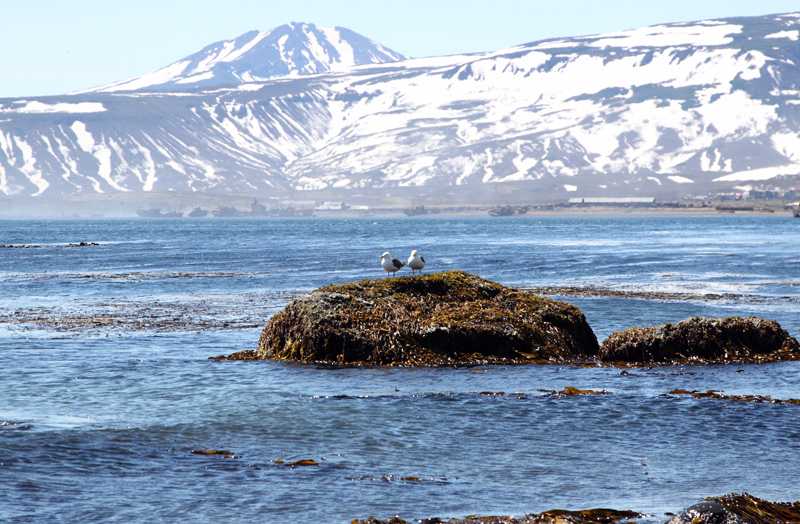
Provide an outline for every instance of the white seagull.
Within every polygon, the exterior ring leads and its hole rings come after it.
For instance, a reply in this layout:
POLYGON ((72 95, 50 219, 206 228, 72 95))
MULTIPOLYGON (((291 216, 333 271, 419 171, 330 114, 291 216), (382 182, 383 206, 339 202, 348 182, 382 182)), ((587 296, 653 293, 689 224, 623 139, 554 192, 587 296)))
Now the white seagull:
POLYGON ((381 264, 383 269, 387 271, 387 277, 392 273, 396 272, 406 264, 396 258, 392 258, 391 254, 388 251, 383 253, 380 257, 382 260, 381 264))
POLYGON ((417 250, 412 250, 407 262, 408 267, 412 269, 412 276, 415 270, 422 270, 425 265, 425 261, 423 257, 419 254, 417 250))

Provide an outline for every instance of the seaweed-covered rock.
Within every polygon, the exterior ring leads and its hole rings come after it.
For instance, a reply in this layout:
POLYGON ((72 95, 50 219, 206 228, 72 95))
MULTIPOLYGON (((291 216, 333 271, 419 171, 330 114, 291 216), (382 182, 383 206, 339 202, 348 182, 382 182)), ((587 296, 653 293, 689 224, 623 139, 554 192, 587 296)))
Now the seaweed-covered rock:
POLYGON ((258 358, 315 362, 416 365, 435 365, 481 363, 500 363, 563 362, 596 358, 598 346, 597 339, 581 311, 575 306, 506 287, 464 272, 451 271, 415 277, 369 280, 326 287, 294 299, 268 322, 259 341, 258 358))
POLYGON ((729 511, 737 515, 747 524, 790 524, 800 522, 800 502, 771 502, 751 495, 747 493, 729 494, 718 497, 710 497, 705 500, 721 504, 729 511))
POLYGON ((603 343, 599 352, 600 361, 607 362, 650 363, 685 362, 761 362, 781 360, 795 360, 800 358, 799 343, 774 321, 753 317, 704 318, 692 317, 675 324, 667 324, 655 327, 641 328, 636 327, 613 333, 603 343))
POLYGON ((686 508, 682 513, 670 519, 666 524, 745 524, 743 520, 719 503, 712 501, 705 501, 686 508))
MULTIPOLYGON (((669 520, 666 524, 795 524, 800 522, 800 502, 789 503, 771 502, 755 497, 746 493, 725 495, 721 497, 710 497, 699 503, 689 507, 669 520)), ((426 524, 613 524, 621 521, 626 522, 649 516, 632 511, 621 511, 610 509, 594 509, 577 511, 552 510, 537 514, 527 514, 523 517, 502 516, 479 517, 474 515, 461 519, 452 518, 445 520, 438 518, 419 519, 414 521, 426 524)), ((411 524, 397 517, 392 517, 386 520, 371 518, 363 520, 354 520, 354 524, 411 524)))

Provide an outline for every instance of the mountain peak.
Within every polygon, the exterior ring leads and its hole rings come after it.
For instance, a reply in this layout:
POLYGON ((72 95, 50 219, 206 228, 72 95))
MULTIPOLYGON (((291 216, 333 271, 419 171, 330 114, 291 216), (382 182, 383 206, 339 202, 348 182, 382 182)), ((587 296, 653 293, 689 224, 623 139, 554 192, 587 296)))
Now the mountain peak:
POLYGON ((340 27, 318 27, 311 23, 291 22, 266 31, 252 30, 233 39, 213 43, 174 63, 147 74, 85 91, 83 93, 204 87, 234 83, 265 81, 274 78, 297 76, 344 70, 360 65, 400 61, 408 57, 385 47, 351 30, 340 27))

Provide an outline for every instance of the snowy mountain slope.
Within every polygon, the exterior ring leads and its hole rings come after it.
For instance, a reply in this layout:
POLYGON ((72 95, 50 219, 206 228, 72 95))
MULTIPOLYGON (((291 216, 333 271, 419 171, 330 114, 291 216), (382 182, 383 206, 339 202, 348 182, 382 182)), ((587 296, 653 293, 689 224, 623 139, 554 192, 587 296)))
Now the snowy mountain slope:
POLYGON ((0 194, 25 196, 144 190, 267 192, 276 188, 297 190, 459 186, 480 187, 488 183, 525 183, 547 197, 688 194, 800 172, 800 15, 773 16, 663 25, 611 34, 536 42, 493 53, 410 60, 359 67, 341 72, 194 89, 96 93, 24 100, 0 100, 0 194))
MULTIPOLYGON (((800 49, 795 38, 800 17, 789 15, 769 18, 705 22, 654 27, 614 34, 529 44, 508 51, 461 59, 409 77, 395 79, 388 74, 338 87, 352 102, 335 101, 329 105, 342 130, 333 140, 289 166, 297 187, 309 189, 329 186, 348 187, 364 184, 364 173, 379 173, 380 183, 406 185, 506 182, 602 173, 592 191, 609 184, 609 177, 644 185, 687 184, 704 174, 727 173, 776 166, 783 172, 800 172, 800 140, 796 139, 800 49), (393 153, 390 157, 383 152, 390 143, 393 153)), ((567 179, 560 183, 565 190, 578 189, 567 179)), ((406 61, 408 70, 425 61, 406 61)))
POLYGON ((305 75, 346 70, 358 65, 398 61, 408 58, 345 28, 326 28, 304 23, 289 23, 264 32, 252 31, 231 40, 214 43, 179 61, 151 73, 82 92, 106 92, 211 86, 268 80, 280 77, 305 75))

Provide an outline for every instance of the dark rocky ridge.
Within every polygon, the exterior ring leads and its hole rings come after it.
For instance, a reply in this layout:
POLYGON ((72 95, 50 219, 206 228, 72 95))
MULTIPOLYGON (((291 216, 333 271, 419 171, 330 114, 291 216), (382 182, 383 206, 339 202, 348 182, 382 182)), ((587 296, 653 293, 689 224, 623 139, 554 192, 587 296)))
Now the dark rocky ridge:
POLYGON ((734 362, 739 363, 757 363, 771 361, 800 359, 800 347, 796 339, 790 336, 777 322, 754 317, 703 318, 693 317, 677 323, 644 328, 635 327, 614 333, 603 342, 599 352, 600 360, 605 363, 679 363, 683 362, 712 363, 734 362))
MULTIPOLYGON (((719 497, 710 497, 699 503, 689 507, 669 520, 666 524, 795 524, 800 522, 800 502, 772 502, 747 494, 729 494, 719 497)), ((653 516, 629 510, 599 509, 572 511, 556 509, 539 513, 527 514, 523 517, 503 516, 471 516, 461 519, 456 518, 442 519, 437 517, 413 520, 422 524, 611 524, 623 522, 633 524, 639 522, 644 518, 651 523, 653 516)), ((412 524, 396 516, 384 520, 372 518, 354 520, 353 524, 412 524)))
POLYGON ((256 358, 346 364, 404 365, 442 365, 483 363, 560 363, 596 359, 598 343, 582 312, 575 306, 503 286, 464 272, 450 271, 428 275, 372 280, 329 286, 293 300, 269 321, 260 338, 256 358))

